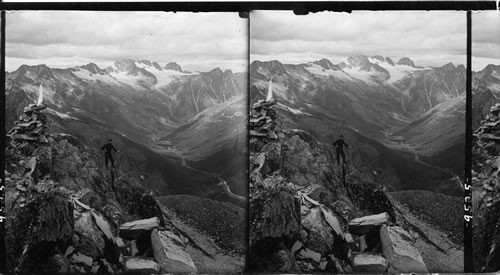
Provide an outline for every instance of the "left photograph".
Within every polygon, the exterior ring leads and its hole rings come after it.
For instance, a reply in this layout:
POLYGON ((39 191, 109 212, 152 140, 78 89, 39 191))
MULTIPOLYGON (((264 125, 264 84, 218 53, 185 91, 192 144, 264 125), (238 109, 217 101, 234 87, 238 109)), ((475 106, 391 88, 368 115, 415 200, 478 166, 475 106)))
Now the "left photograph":
POLYGON ((10 272, 29 273, 155 273, 178 272, 223 273, 242 272, 245 266, 247 209, 247 117, 248 19, 239 17, 237 13, 95 12, 62 11, 6 12, 5 43, 5 66, 6 71, 5 96, 6 144, 5 153, 6 241, 7 267, 10 272))

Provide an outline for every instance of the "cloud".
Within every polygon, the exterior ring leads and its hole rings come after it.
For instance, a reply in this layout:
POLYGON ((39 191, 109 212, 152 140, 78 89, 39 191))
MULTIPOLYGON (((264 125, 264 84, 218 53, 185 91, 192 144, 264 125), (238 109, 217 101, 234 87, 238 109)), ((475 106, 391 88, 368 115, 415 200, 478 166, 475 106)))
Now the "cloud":
POLYGON ((215 67, 243 71, 247 63, 247 20, 239 18, 237 13, 177 13, 155 12, 113 12, 53 11, 22 11, 6 13, 6 70, 15 70, 21 61, 38 64, 44 63, 48 65, 54 64, 74 66, 83 64, 73 64, 84 60, 109 65, 114 61, 120 59, 149 59, 163 64, 175 60, 188 70, 209 70, 215 67))
POLYGON ((496 11, 483 11, 479 12, 474 12, 471 19, 472 27, 471 33, 472 43, 472 71, 479 71, 489 64, 493 64, 500 65, 500 12, 496 11))
POLYGON ((251 13, 250 24, 250 47, 252 59, 256 57, 262 60, 269 60, 281 58, 292 61, 302 60, 301 56, 319 58, 344 59, 348 56, 361 54, 368 55, 382 55, 391 57, 397 60, 402 57, 409 57, 415 60, 417 64, 427 66, 439 66, 449 62, 465 64, 466 58, 466 16, 464 12, 412 11, 390 11, 341 13, 325 12, 298 16, 288 11, 256 11, 251 13))

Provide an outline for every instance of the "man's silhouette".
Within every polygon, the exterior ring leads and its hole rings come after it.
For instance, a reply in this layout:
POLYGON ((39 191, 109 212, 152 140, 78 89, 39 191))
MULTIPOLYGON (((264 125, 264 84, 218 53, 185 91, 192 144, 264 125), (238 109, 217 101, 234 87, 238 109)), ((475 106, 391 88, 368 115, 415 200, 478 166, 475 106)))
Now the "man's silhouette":
POLYGON ((346 163, 345 156, 345 154, 343 148, 345 145, 348 149, 350 146, 344 141, 343 136, 344 135, 340 135, 339 139, 336 140, 333 144, 336 148, 336 156, 337 162, 340 166, 340 156, 342 156, 342 160, 344 164, 346 163))
POLYGON ((105 156, 105 165, 107 169, 108 167, 108 162, 112 162, 111 163, 112 168, 116 168, 114 166, 114 160, 112 155, 112 151, 118 152, 118 150, 114 147, 112 143, 112 139, 108 139, 108 143, 107 143, 101 147, 101 150, 104 152, 105 156))

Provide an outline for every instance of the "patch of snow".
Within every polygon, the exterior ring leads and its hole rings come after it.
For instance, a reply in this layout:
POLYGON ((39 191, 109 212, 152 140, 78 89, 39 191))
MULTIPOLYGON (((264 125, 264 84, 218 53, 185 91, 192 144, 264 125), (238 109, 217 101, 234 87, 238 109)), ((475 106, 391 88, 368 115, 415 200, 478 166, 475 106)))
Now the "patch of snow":
POLYGON ((148 66, 147 64, 136 62, 134 62, 136 67, 141 68, 148 70, 151 68, 153 68, 152 66, 148 66))
POLYGON ((357 79, 371 85, 377 85, 377 83, 372 80, 370 72, 362 71, 361 71, 357 68, 352 67, 350 68, 344 68, 343 71, 345 72, 353 78, 357 79))
POLYGON ((62 113, 50 108, 47 108, 47 109, 49 112, 54 114, 63 119, 68 119, 79 120, 79 119, 69 115, 62 113))
POLYGON ((406 76, 415 71, 424 70, 429 69, 427 68, 415 68, 410 66, 404 65, 397 65, 399 64, 392 65, 386 62, 382 62, 379 60, 369 57, 369 61, 380 66, 389 72, 390 77, 388 81, 388 83, 393 83, 404 78, 406 76))
POLYGON ((348 76, 344 71, 340 70, 334 70, 330 69, 326 70, 322 67, 316 64, 311 63, 309 67, 308 65, 306 68, 310 73, 317 75, 326 77, 343 78, 345 79, 349 78, 349 74, 348 76))
POLYGON ((110 75, 112 77, 117 81, 137 88, 141 88, 137 83, 138 78, 127 74, 127 72, 119 72, 113 71, 115 72, 111 72, 110 75))
POLYGON ((281 107, 287 110, 296 115, 305 115, 308 114, 298 109, 287 106, 281 103, 276 104, 280 107, 281 107))
POLYGON ((79 68, 75 71, 73 71, 73 74, 78 77, 78 78, 95 82, 98 80, 109 83, 115 83, 118 81, 109 75, 93 74, 87 70, 80 68, 79 68))
POLYGON ((157 82, 156 87, 161 87, 165 86, 178 79, 179 77, 191 75, 195 75, 195 73, 185 73, 173 70, 164 70, 160 71, 155 68, 149 68, 148 71, 154 75, 156 76, 157 82))
POLYGON ((158 88, 165 86, 178 79, 179 77, 191 75, 196 75, 196 73, 190 73, 180 72, 175 70, 171 70, 165 69, 159 70, 153 66, 149 66, 145 64, 136 62, 136 66, 144 69, 151 73, 155 76, 157 80, 157 84, 154 86, 158 88))

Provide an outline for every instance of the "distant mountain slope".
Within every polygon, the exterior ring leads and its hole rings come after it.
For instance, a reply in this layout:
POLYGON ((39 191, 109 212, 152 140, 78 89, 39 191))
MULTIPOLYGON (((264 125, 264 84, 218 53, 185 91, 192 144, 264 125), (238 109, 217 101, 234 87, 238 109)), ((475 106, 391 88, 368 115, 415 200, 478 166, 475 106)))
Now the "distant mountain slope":
POLYGON ((477 129, 480 125, 481 120, 483 120, 489 112, 489 108, 495 104, 500 96, 500 65, 489 64, 481 71, 473 73, 472 89, 472 108, 473 130, 477 129))
POLYGON ((245 144, 246 132, 243 126, 245 119, 246 75, 216 68, 208 72, 191 73, 183 70, 179 64, 172 62, 162 66, 155 61, 126 59, 117 61, 103 70, 94 63, 65 69, 57 69, 42 65, 32 66, 22 65, 17 70, 6 74, 6 117, 7 127, 11 126, 22 112, 22 108, 37 99, 40 85, 43 89, 44 102, 48 107, 47 112, 58 124, 59 130, 79 137, 85 143, 99 149, 107 138, 113 138, 122 152, 118 157, 118 163, 141 167, 147 186, 161 194, 189 194, 225 200, 223 188, 217 185, 221 176, 227 180, 229 185, 237 192, 242 191, 244 163, 239 161, 240 166, 230 171, 223 168, 234 158, 244 158, 244 151, 234 149, 240 145, 245 144), (184 166, 185 160, 198 163, 196 172, 184 166), (219 161, 222 166, 215 166, 207 160, 219 161))
MULTIPOLYGON (((347 61, 336 65, 325 59, 319 61, 296 65, 282 64, 278 61, 261 62, 255 60, 251 65, 251 89, 250 94, 252 100, 264 92, 268 80, 272 78, 274 95, 284 104, 292 108, 306 111, 311 109, 324 112, 335 117, 340 117, 355 129, 380 141, 387 140, 387 135, 425 116, 427 112, 439 113, 458 121, 464 120, 465 69, 463 65, 455 66, 450 63, 442 67, 428 68, 416 67, 410 59, 395 64, 391 59, 379 56, 369 57, 361 55, 347 58, 347 61), (460 112, 446 110, 451 108, 460 112)), ((420 127, 443 127, 444 119, 420 121, 426 125, 420 127)), ((439 151, 454 144, 458 136, 454 133, 450 139, 442 141, 439 151)), ((464 125, 457 125, 460 133, 465 130, 464 125)), ((440 139, 448 139, 446 135, 440 139)), ((416 137, 421 140, 426 137, 416 137)))

